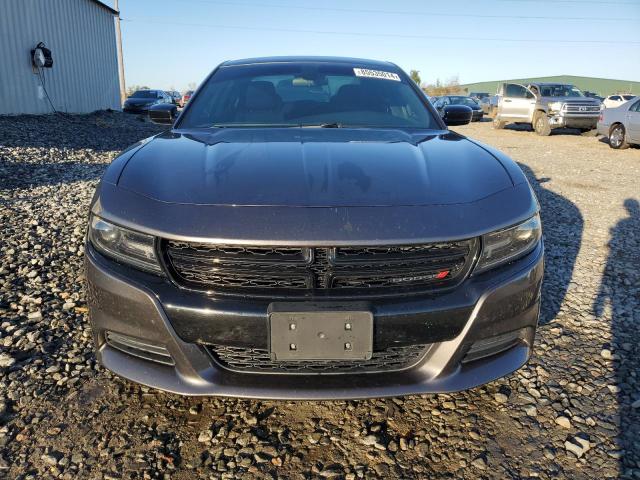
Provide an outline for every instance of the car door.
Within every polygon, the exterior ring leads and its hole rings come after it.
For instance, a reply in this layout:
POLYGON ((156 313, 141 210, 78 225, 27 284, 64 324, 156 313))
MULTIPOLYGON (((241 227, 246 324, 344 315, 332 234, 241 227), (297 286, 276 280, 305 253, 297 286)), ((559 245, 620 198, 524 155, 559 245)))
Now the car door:
POLYGON ((500 118, 518 121, 529 121, 531 112, 535 104, 535 97, 532 92, 528 90, 525 86, 518 84, 504 83, 502 90, 502 96, 499 108, 500 118))
POLYGON ((636 100, 631 106, 628 110, 626 114, 626 118, 625 127, 626 127, 628 136, 630 141, 635 142, 640 142, 640 100, 636 100))

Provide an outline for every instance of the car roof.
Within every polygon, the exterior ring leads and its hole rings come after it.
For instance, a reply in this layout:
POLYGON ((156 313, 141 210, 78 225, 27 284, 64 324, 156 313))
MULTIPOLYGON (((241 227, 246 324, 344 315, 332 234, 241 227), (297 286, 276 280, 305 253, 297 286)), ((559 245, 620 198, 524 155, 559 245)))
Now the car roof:
POLYGON ((367 67, 388 67, 398 68, 396 65, 390 62, 358 58, 326 56, 273 56, 271 57, 260 57, 232 60, 223 62, 221 66, 233 66, 272 63, 336 63, 367 67))

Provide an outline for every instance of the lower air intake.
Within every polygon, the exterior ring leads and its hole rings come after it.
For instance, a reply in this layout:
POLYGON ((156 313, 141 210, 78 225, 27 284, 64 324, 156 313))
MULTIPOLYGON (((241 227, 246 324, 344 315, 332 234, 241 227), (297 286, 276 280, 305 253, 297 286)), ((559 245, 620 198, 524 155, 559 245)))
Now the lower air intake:
POLYGON ((306 374, 366 373, 385 372, 401 370, 414 366, 423 358, 429 345, 417 345, 393 347, 373 352, 372 358, 368 360, 326 360, 320 361, 316 360, 276 361, 272 360, 268 350, 264 349, 237 347, 233 347, 222 345, 208 345, 208 349, 212 356, 223 366, 231 370, 242 372, 264 373, 266 372, 291 374, 295 373, 306 374))

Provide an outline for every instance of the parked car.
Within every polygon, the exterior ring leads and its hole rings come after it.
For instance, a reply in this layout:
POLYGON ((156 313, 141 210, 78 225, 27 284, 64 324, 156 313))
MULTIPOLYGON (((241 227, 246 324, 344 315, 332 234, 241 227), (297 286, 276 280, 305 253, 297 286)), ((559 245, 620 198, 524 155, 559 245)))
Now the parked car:
POLYGON ((85 258, 88 302, 98 360, 107 368, 133 381, 179 394, 308 399, 390 396, 466 389, 497 379, 521 367, 531 355, 538 319, 543 271, 543 245, 538 202, 522 170, 503 153, 447 129, 471 121, 468 106, 448 105, 442 119, 408 75, 393 63, 345 58, 309 57, 278 57, 224 62, 211 73, 177 121, 167 105, 155 105, 149 117, 171 129, 128 148, 108 166, 91 203, 85 258))
POLYGON ((165 92, 161 90, 138 90, 128 97, 125 101, 123 107, 123 112, 134 113, 146 113, 152 105, 161 104, 172 104, 172 98, 165 92))
POLYGON ((628 148, 630 144, 640 145, 640 97, 635 97, 617 107, 602 109, 597 126, 598 133, 608 137, 610 146, 615 149, 623 149, 628 148))
POLYGON ((182 95, 180 102, 180 106, 184 108, 184 107, 189 101, 194 92, 195 91, 189 90, 182 95))
POLYGON ((604 97, 601 96, 593 92, 587 91, 583 91, 583 94, 587 97, 596 99, 602 102, 604 101, 604 97))
POLYGON ((468 96, 480 102, 482 99, 490 97, 490 94, 486 92, 470 92, 468 96))
POLYGON ((496 112, 499 99, 498 95, 492 95, 494 96, 486 97, 482 98, 479 102, 484 114, 490 117, 494 117, 496 112))
POLYGON ((493 121, 493 126, 498 129, 504 128, 507 123, 530 123, 538 135, 547 136, 554 129, 566 127, 571 128, 576 128, 585 133, 595 128, 599 117, 600 104, 598 100, 585 97, 579 89, 569 84, 543 83, 535 83, 524 85, 512 83, 505 83, 500 86, 498 106, 493 121))
POLYGON ((438 101, 434 105, 439 112, 442 113, 445 107, 449 105, 463 105, 472 109, 472 121, 479 121, 483 118, 484 112, 482 108, 478 102, 472 98, 466 96, 448 95, 439 97, 438 101))
POLYGON ((606 108, 613 108, 617 107, 636 97, 632 94, 616 94, 614 95, 610 95, 604 99, 603 103, 606 108))
POLYGON ((175 105, 179 105, 181 100, 182 96, 179 91, 168 91, 170 92, 166 92, 171 96, 173 102, 175 105))

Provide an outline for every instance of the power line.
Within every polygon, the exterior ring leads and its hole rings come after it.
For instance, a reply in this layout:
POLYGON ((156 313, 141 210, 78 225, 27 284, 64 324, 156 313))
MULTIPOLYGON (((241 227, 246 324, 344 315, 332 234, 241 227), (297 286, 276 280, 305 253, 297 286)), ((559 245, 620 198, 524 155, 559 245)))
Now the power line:
POLYGON ((611 40, 583 40, 561 39, 530 39, 518 38, 470 37, 429 35, 387 33, 379 32, 374 33, 299 29, 272 27, 255 27, 235 25, 194 23, 161 21, 151 19, 159 17, 132 17, 121 21, 169 25, 174 26, 199 27, 221 29, 229 29, 249 31, 260 31, 313 34, 363 37, 416 39, 476 42, 478 41, 493 42, 534 43, 569 44, 577 46, 583 46, 597 44, 615 44, 640 45, 640 41, 627 41, 619 39, 611 40))
POLYGON ((538 3, 553 3, 555 4, 560 3, 581 4, 579 5, 588 4, 597 4, 619 6, 629 6, 639 4, 635 1, 625 2, 608 1, 596 0, 498 0, 504 2, 525 3, 529 3, 533 2, 538 3))
POLYGON ((183 2, 190 3, 198 3, 227 5, 264 8, 291 9, 313 11, 326 11, 348 13, 367 13, 391 15, 401 15, 435 17, 450 17, 457 18, 461 17, 470 18, 498 19, 553 20, 563 21, 567 20, 590 21, 603 22, 601 21, 633 22, 639 19, 626 17, 599 17, 560 16, 524 15, 501 15, 461 13, 438 13, 401 10, 363 9, 336 7, 320 7, 293 5, 277 4, 270 4, 254 2, 237 2, 221 0, 183 0, 183 2))

